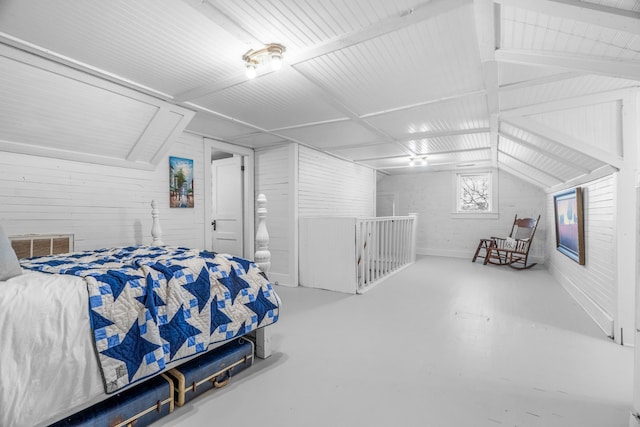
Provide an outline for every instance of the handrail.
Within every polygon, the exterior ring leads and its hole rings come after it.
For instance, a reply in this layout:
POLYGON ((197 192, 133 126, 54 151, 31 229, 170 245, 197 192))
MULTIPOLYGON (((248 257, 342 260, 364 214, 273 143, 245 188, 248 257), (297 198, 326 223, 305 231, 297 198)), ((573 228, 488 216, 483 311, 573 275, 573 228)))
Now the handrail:
POLYGON ((379 222, 387 220, 394 220, 409 219, 415 217, 415 213, 414 215, 401 216, 397 216, 375 217, 357 217, 356 220, 359 221, 372 221, 379 222))

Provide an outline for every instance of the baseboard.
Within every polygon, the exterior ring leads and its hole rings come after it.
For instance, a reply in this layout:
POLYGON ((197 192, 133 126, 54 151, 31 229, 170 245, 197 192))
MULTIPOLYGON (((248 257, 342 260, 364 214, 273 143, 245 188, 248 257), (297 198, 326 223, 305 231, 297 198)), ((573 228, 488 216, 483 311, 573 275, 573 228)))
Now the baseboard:
POLYGON ((267 276, 269 280, 272 284, 277 285, 289 287, 298 287, 297 281, 290 280, 290 275, 281 273, 269 272, 267 276))
POLYGON ((467 258, 472 259, 473 254, 469 255, 468 251, 454 250, 441 249, 427 248, 416 248, 416 255, 439 256, 444 257, 463 258, 467 258))
POLYGON ((561 285, 570 295, 585 311, 603 331, 607 336, 612 337, 614 336, 614 320, 597 304, 586 294, 564 275, 556 269, 551 272, 561 285))
MULTIPOLYGON (((446 257, 459 258, 467 258, 471 260, 473 256, 473 250, 471 253, 467 250, 449 250, 445 249, 423 248, 416 248, 416 254, 419 255, 446 257)), ((542 257, 529 256, 529 260, 531 263, 544 264, 546 260, 542 257)), ((479 260, 476 262, 480 262, 479 260)))

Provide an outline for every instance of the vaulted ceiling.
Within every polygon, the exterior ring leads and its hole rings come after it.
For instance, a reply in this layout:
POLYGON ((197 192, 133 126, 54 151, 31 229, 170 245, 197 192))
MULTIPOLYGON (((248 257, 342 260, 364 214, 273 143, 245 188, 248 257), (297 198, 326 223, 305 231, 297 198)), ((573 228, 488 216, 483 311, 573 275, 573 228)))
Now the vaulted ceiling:
MULTIPOLYGON (((390 173, 495 166, 547 189, 599 171, 621 167, 620 104, 628 92, 640 86, 640 0, 259 0, 59 0, 55 1, 5 0, 0 1, 0 42, 9 48, 48 59, 61 68, 48 71, 68 75, 67 71, 85 73, 151 99, 162 101, 166 117, 184 116, 186 129, 211 138, 258 149, 292 141, 390 173), (247 80, 241 55, 273 41, 285 46, 284 66, 280 71, 258 70, 258 78, 247 80), (409 167, 409 159, 425 157, 428 165, 409 167)), ((0 130, 13 130, 19 140, 20 129, 0 117, 0 130)), ((134 145, 125 155, 159 152, 134 145)), ((15 84, 8 83, 0 88, 6 100, 15 84)), ((26 63, 20 56, 3 54, 14 62, 26 63)), ((70 99, 89 95, 69 90, 70 99)), ((123 120, 113 110, 111 120, 123 120)), ((95 149, 109 145, 97 140, 95 149)), ((145 144, 156 134, 148 132, 145 144)), ((126 105, 113 107, 122 112, 126 105)))

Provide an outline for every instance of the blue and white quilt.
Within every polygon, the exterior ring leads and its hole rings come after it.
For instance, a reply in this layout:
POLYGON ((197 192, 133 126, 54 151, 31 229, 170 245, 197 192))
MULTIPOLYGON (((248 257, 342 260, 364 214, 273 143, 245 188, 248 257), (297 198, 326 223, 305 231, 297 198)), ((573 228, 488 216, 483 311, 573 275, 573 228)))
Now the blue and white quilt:
POLYGON ((81 276, 87 283, 92 331, 107 393, 112 393, 123 387, 161 371, 171 362, 206 350, 209 344, 230 339, 276 322, 278 318, 280 301, 266 277, 251 260, 192 249, 173 247, 134 246, 122 248, 106 249, 22 260, 21 267, 43 272, 81 276))

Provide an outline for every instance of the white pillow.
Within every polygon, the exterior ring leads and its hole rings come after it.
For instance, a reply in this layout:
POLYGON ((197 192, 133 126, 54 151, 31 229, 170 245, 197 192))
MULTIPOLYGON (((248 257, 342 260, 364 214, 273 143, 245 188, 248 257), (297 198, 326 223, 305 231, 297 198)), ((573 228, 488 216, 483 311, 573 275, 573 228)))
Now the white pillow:
POLYGON ((507 237, 505 240, 504 247, 505 249, 509 249, 513 250, 516 249, 517 245, 517 241, 514 239, 510 237, 507 237))
POLYGON ((12 247, 10 242, 7 236, 0 225, 0 281, 5 281, 11 278, 22 274, 22 270, 15 252, 12 247))

